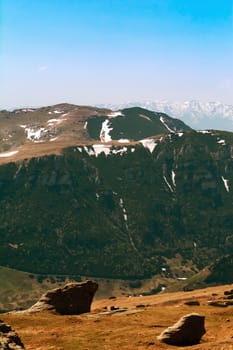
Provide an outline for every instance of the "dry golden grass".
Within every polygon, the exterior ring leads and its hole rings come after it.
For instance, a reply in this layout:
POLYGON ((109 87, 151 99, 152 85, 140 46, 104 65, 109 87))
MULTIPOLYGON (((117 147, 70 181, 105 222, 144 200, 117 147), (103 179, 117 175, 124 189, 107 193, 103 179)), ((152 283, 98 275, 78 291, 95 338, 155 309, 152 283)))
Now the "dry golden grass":
MULTIPOLYGON (((223 291, 232 289, 233 285, 209 288, 190 292, 165 293, 160 295, 145 297, 119 298, 95 301, 92 306, 92 313, 76 316, 61 316, 45 313, 30 315, 11 314, 7 315, 2 315, 2 319, 12 325, 19 334, 27 349, 32 350, 98 350, 107 349, 111 350, 120 349, 128 350, 165 349, 173 349, 177 347, 167 345, 159 342, 156 337, 167 327, 171 325, 184 315, 191 312, 197 312, 206 316, 206 334, 202 337, 202 342, 198 345, 187 347, 193 350, 233 350, 233 306, 229 306, 225 308, 209 306, 206 301, 214 298, 219 299, 223 297, 223 291), (111 315, 103 311, 104 306, 108 308, 111 306, 120 307, 126 307, 132 312, 127 314, 116 313, 111 315), (183 304, 187 300, 198 300, 201 306, 188 306, 183 304), (146 305, 143 307, 135 307, 140 304, 146 305)), ((183 347, 179 347, 179 349, 188 349, 183 347)))

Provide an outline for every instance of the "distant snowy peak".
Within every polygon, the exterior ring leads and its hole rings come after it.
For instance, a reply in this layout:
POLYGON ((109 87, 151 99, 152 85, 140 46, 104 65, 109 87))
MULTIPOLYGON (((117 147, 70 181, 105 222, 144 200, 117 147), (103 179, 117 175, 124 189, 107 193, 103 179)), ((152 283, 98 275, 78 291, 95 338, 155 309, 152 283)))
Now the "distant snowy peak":
POLYGON ((121 104, 115 105, 104 105, 104 107, 108 107, 112 109, 121 109, 136 106, 148 109, 154 111, 161 112, 165 113, 174 118, 178 118, 182 120, 193 128, 196 129, 220 129, 224 130, 233 131, 233 105, 227 105, 220 102, 202 102, 194 100, 190 101, 178 102, 170 102, 166 100, 154 100, 156 101, 134 102, 129 102, 121 104))

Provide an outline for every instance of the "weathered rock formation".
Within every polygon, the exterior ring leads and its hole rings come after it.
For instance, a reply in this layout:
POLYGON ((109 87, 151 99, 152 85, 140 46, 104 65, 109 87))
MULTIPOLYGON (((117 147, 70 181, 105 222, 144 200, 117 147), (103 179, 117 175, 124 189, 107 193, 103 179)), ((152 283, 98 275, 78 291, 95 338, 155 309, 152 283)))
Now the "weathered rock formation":
POLYGON ((1 319, 0 322, 0 350, 18 350, 25 349, 23 344, 20 339, 17 333, 12 329, 10 325, 5 324, 1 319))
POLYGON ((205 317, 196 313, 192 313, 184 316, 176 323, 172 326, 163 331, 158 337, 158 339, 165 343, 172 345, 183 346, 193 345, 199 343, 201 338, 205 334, 204 321, 205 317))
POLYGON ((66 284, 63 288, 57 288, 49 291, 44 294, 39 300, 39 301, 30 308, 25 311, 31 313, 38 312, 49 310, 64 315, 76 315, 84 313, 89 312, 94 295, 98 288, 98 284, 94 282, 89 280, 81 283, 70 283, 66 284))

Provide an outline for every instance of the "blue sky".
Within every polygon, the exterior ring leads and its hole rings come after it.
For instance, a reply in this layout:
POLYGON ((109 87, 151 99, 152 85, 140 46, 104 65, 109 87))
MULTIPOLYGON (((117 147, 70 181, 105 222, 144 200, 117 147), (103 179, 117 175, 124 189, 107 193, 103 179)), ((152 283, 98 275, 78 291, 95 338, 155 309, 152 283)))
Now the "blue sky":
POLYGON ((77 0, 0 0, 0 75, 1 83, 0 108, 10 108, 24 106, 39 106, 63 102, 79 104, 117 103, 129 101, 139 101, 165 99, 172 101, 197 99, 203 101, 217 100, 233 105, 233 0, 77 0))

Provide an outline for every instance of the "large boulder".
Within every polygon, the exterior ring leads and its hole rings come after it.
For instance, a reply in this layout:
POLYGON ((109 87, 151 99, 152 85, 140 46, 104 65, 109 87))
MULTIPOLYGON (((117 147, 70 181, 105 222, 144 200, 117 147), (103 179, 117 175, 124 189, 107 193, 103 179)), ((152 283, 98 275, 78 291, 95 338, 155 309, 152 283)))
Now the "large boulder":
POLYGON ((1 319, 0 321, 0 350, 20 350, 25 349, 23 344, 18 335, 11 327, 12 326, 5 324, 1 319))
POLYGON ((98 284, 95 282, 89 280, 81 283, 70 283, 66 284, 63 288, 57 288, 49 291, 44 294, 39 300, 39 301, 26 311, 30 313, 39 312, 47 310, 50 310, 63 315, 76 315, 84 313, 89 312, 94 295, 98 288, 98 284))
POLYGON ((184 316, 176 323, 172 326, 163 331, 158 337, 158 339, 165 343, 172 345, 183 346, 193 345, 199 343, 201 338, 205 333, 204 323, 205 317, 196 313, 192 313, 184 316))

